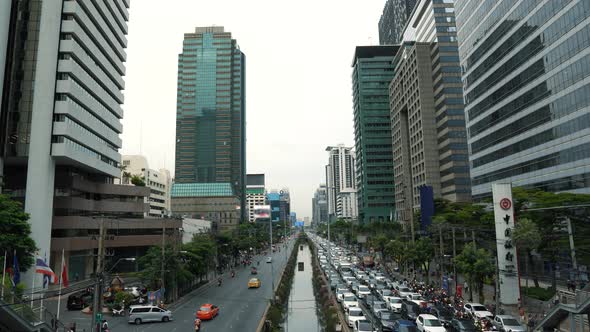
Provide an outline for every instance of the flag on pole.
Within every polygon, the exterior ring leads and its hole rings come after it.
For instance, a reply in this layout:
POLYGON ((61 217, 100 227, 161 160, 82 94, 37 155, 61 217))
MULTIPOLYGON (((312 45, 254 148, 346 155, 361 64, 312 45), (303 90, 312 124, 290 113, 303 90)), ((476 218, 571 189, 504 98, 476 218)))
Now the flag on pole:
POLYGON ((65 258, 62 252, 62 266, 61 279, 61 283, 63 286, 64 287, 69 287, 69 283, 68 279, 66 263, 65 262, 65 258))
POLYGON ((18 261, 16 253, 16 249, 14 252, 12 278, 13 287, 16 287, 17 284, 20 283, 20 273, 18 261))
POLYGON ((36 260, 36 272, 48 277, 49 278, 48 282, 55 283, 56 278, 55 274, 42 258, 38 256, 36 260))

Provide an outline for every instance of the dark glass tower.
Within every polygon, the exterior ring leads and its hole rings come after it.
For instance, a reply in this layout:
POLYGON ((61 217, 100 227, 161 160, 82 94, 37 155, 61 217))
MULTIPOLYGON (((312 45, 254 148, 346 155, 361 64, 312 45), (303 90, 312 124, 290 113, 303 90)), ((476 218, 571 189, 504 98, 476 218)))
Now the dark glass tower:
POLYGON ((355 51, 352 76, 353 90, 354 123, 356 162, 356 177, 358 208, 358 222, 362 223, 391 220, 395 214, 393 157, 388 87, 394 75, 392 60, 400 46, 358 46, 355 51))
POLYGON ((387 45, 400 44, 402 41, 402 37, 405 26, 416 4, 416 0, 387 0, 381 17, 379 23, 379 45, 387 45))
POLYGON ((457 0, 455 6, 460 59, 465 98, 473 197, 478 200, 490 197, 493 182, 511 182, 513 186, 531 187, 556 192, 590 193, 590 71, 590 1, 582 0, 541 2, 528 0, 503 2, 500 6, 496 1, 457 0))
POLYGON ((194 33, 184 34, 183 51, 179 56, 177 101, 175 183, 231 183, 235 193, 240 197, 242 211, 245 212, 245 179, 246 173, 245 144, 245 56, 229 32, 225 32, 223 27, 197 27, 194 33))

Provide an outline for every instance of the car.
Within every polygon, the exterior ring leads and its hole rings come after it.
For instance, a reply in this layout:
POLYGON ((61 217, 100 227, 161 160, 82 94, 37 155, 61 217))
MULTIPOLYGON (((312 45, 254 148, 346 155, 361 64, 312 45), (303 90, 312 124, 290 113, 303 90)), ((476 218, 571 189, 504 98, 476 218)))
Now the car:
POLYGON ((474 317, 479 319, 485 317, 489 317, 491 320, 493 317, 493 315, 486 307, 479 303, 465 303, 464 307, 467 312, 468 312, 474 317))
POLYGON ((417 329, 420 331, 429 332, 446 332, 446 330, 438 319, 438 318, 433 315, 429 314, 420 314, 416 320, 417 329))
POLYGON ((371 292, 367 286, 362 285, 358 285, 357 288, 357 296, 362 299, 363 298, 366 296, 371 294, 371 292))
POLYGON ((257 278, 251 278, 248 282, 248 288, 259 288, 261 285, 261 283, 259 279, 257 278))
POLYGON ((130 307, 129 312, 128 319, 128 323, 133 323, 138 325, 147 322, 167 322, 172 320, 172 312, 152 305, 135 305, 130 307))
POLYGON ((402 301, 401 313, 403 318, 406 319, 410 320, 415 321, 422 312, 422 308, 420 306, 413 302, 405 300, 402 301))
POLYGON ((67 303, 67 310, 76 310, 76 309, 80 310, 92 304, 93 298, 93 290, 89 289, 87 290, 83 290, 72 294, 68 296, 67 303))
POLYGON ((405 286, 398 286, 396 289, 400 297, 405 298, 410 294, 413 292, 407 287, 405 286))
POLYGON ((393 297, 395 296, 391 290, 389 289, 382 289, 378 291, 378 295, 383 301, 387 302, 387 300, 389 297, 393 297))
POLYGON ((196 314, 197 318, 203 320, 210 320, 217 316, 219 313, 219 307, 215 305, 208 303, 201 305, 196 314))
POLYGON ((272 256, 271 258, 270 256, 266 258, 266 263, 272 263, 272 256))
POLYGON ((418 331, 416 325, 413 321, 401 319, 394 322, 392 329, 393 332, 414 332, 418 331))
POLYGON ((258 273, 257 268, 255 267, 251 267, 251 274, 255 275, 256 274, 258 273))
POLYGON ((387 301, 391 310, 394 312, 402 313, 401 312, 403 299, 399 297, 390 297, 388 301, 387 301))
POLYGON ((421 294, 417 293, 411 293, 406 296, 407 300, 411 301, 423 307, 426 305, 426 301, 422 296, 421 294))
POLYGON ((343 305, 345 311, 349 311, 347 310, 351 307, 359 307, 358 301, 354 294, 352 293, 347 293, 343 295, 342 305, 343 305))
POLYGON ((379 272, 375 274, 375 279, 378 281, 385 281, 386 278, 384 274, 380 272, 379 272))
POLYGON ((517 332, 526 331, 526 328, 521 325, 513 316, 507 315, 497 315, 492 321, 493 325, 500 331, 510 331, 517 332))
POLYGON ((376 332, 378 331, 370 321, 366 320, 359 320, 355 322, 353 329, 354 332, 376 332))
POLYGON ((383 301, 374 301, 372 306, 371 309, 373 315, 377 316, 379 312, 384 311, 388 311, 388 307, 386 303, 383 301))
POLYGON ((377 301, 378 299, 376 296, 371 294, 372 295, 369 295, 365 296, 362 300, 365 306, 369 309, 370 309, 374 301, 377 301))
POLYGON ((450 310, 443 306, 435 306, 430 309, 430 313, 435 316, 440 320, 444 327, 449 327, 452 319, 453 319, 453 314, 450 310))
POLYGON ((349 291, 348 288, 346 288, 340 287, 342 288, 337 288, 336 293, 336 297, 338 302, 342 302, 343 298, 343 295, 350 292, 349 291))
POLYGON ((380 311, 376 316, 379 322, 382 331, 386 332, 393 331, 393 326, 396 320, 397 320, 401 319, 401 315, 397 313, 392 313, 388 311, 380 311))
POLYGON ((350 327, 354 327, 354 323, 359 320, 366 320, 366 318, 361 308, 353 307, 352 306, 346 314, 346 320, 349 326, 350 327))
POLYGON ((343 279, 345 283, 346 283, 348 287, 352 287, 352 283, 356 281, 356 278, 355 278, 351 276, 344 276, 343 279))
POLYGON ((450 323, 449 331, 456 332, 473 332, 477 331, 476 327, 472 319, 452 319, 450 323))

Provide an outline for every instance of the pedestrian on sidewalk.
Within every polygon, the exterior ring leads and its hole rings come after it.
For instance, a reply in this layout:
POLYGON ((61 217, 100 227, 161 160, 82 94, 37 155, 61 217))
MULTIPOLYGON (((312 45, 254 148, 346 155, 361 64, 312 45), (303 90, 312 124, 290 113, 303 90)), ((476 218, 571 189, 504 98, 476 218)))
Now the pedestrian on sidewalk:
POLYGON ((519 307, 519 314, 521 322, 521 323, 525 323, 525 312, 523 307, 521 307, 523 306, 519 307))

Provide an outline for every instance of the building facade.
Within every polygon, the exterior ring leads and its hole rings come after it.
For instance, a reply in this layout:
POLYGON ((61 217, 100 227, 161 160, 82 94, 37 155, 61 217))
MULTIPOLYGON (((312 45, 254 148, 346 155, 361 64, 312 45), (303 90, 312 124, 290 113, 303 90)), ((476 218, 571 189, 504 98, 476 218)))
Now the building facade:
POLYGON ((391 45, 400 44, 402 41, 403 30, 416 4, 416 0, 387 0, 381 17, 380 19, 378 28, 379 32, 379 45, 391 45))
POLYGON ((248 213, 248 222, 255 223, 254 210, 254 206, 259 206, 266 205, 265 184, 265 178, 264 174, 247 174, 246 197, 248 213))
MULTIPOLYGON (((404 31, 404 41, 415 41, 418 48, 420 43, 430 44, 431 78, 424 76, 419 76, 431 81, 432 89, 432 95, 425 96, 426 90, 421 90, 417 98, 421 99, 418 106, 422 106, 425 100, 433 100, 435 128, 435 133, 440 182, 435 184, 423 183, 433 187, 435 197, 439 197, 452 202, 471 202, 471 190, 465 120, 465 110, 461 80, 460 68, 454 8, 454 0, 418 0, 414 11, 411 15, 404 31)), ((415 199, 420 197, 418 190, 415 185, 412 194, 414 198, 413 206, 417 207, 415 199)), ((425 69, 427 58, 423 58, 424 62, 415 69, 425 69)), ((421 139, 416 137, 417 143, 421 139)), ((433 143, 429 139, 428 144, 433 143)), ((436 167, 433 162, 432 167, 436 167)))
POLYGON ((490 1, 456 0, 456 12, 463 85, 465 90, 466 112, 472 183, 474 200, 490 197, 493 182, 511 182, 513 186, 532 187, 548 191, 590 193, 590 53, 590 2, 586 0, 556 1, 490 1))
MULTIPOLYGON (((0 107, 0 166, 3 178, 3 192, 23 202, 25 210, 30 216, 32 236, 41 254, 50 255, 53 218, 105 213, 119 211, 113 202, 103 197, 111 190, 125 190, 120 188, 104 188, 113 184, 113 179, 121 175, 119 168, 121 140, 123 110, 122 110, 127 40, 128 0, 116 0, 104 2, 19 0, 2 2, 0 10, 0 66, 3 70, 0 80, 2 97, 0 107), (67 184, 75 178, 80 178, 86 183, 82 189, 83 194, 94 192, 96 200, 80 197, 81 193, 67 184), (86 200, 79 205, 74 204, 75 200, 86 200)), ((40 279, 39 275, 28 273, 26 278, 40 279)))
POLYGON ((337 194, 336 201, 336 216, 338 219, 342 219, 350 221, 356 221, 358 217, 357 201, 355 189, 343 189, 337 194))
POLYGON ((394 75, 392 61, 400 46, 358 46, 355 51, 352 76, 353 94, 356 177, 358 216, 359 223, 363 223, 379 221, 390 221, 395 214, 393 159, 389 102, 389 85, 394 75))
POLYGON ((178 60, 175 177, 175 183, 230 183, 235 193, 241 201, 242 218, 246 219, 246 201, 245 188, 246 184, 245 77, 245 56, 230 32, 226 32, 223 27, 197 27, 193 33, 184 34, 183 49, 178 60))
POLYGON ((328 204, 327 189, 325 184, 321 184, 316 190, 312 199, 312 223, 316 225, 328 222, 329 218, 328 217, 328 204))
POLYGON ((123 155, 122 159, 121 184, 127 185, 131 185, 131 178, 135 175, 139 176, 144 179, 145 186, 150 189, 150 194, 148 200, 150 209, 146 216, 153 217, 161 217, 169 215, 171 210, 170 201, 170 193, 172 184, 172 180, 169 171, 165 169, 156 170, 150 169, 146 157, 139 155, 123 155))
POLYGON ((341 191, 348 190, 355 190, 356 186, 354 153, 352 147, 346 147, 342 144, 335 146, 330 146, 326 148, 329 156, 328 163, 326 166, 326 178, 328 198, 328 210, 329 218, 333 219, 337 217, 337 198, 341 191))
POLYGON ((172 188, 171 199, 172 212, 175 217, 186 218, 211 220, 211 228, 213 232, 224 231, 229 231, 237 228, 240 221, 240 201, 238 196, 234 194, 232 186, 226 183, 175 183, 172 188))
POLYGON ((397 72, 390 86, 390 95, 392 126, 392 134, 396 196, 395 201, 398 220, 409 222, 412 217, 413 209, 420 209, 420 187, 426 185, 432 186, 436 199, 441 197, 439 154, 437 144, 435 115, 432 78, 432 64, 430 56, 430 43, 405 42, 393 61, 397 72))

